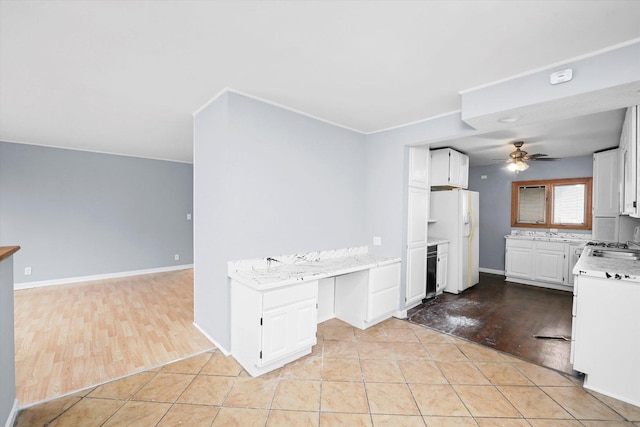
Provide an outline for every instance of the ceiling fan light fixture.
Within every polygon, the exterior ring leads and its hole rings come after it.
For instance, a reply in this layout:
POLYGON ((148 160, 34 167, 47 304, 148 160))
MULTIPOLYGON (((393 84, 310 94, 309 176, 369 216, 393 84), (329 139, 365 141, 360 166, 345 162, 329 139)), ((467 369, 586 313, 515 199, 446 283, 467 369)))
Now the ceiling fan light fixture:
POLYGON ((519 160, 516 161, 511 163, 506 167, 511 171, 514 171, 518 173, 527 170, 529 167, 529 165, 523 161, 519 160))
POLYGON ((518 115, 514 116, 508 116, 502 117, 498 119, 498 122, 503 123, 513 123, 518 121, 523 118, 522 117, 521 115, 518 115))

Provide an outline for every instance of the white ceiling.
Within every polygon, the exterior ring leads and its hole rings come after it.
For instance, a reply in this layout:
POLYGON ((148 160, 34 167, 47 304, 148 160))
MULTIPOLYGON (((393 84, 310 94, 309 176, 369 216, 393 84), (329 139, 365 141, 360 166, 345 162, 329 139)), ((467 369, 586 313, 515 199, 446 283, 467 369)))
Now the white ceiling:
POLYGON ((549 157, 560 158, 588 155, 601 150, 618 146, 625 113, 624 109, 615 110, 557 121, 519 127, 431 144, 431 148, 451 147, 469 155, 471 166, 481 166, 504 163, 497 159, 509 159, 509 154, 516 149, 511 143, 517 141, 524 141, 522 149, 531 154, 544 153, 549 157))
POLYGON ((192 162, 192 113, 225 86, 276 102, 343 126, 367 133, 458 110, 460 91, 536 69, 640 37, 640 0, 437 1, 153 1, 149 0, 109 1, 0 0, 0 140, 192 162))

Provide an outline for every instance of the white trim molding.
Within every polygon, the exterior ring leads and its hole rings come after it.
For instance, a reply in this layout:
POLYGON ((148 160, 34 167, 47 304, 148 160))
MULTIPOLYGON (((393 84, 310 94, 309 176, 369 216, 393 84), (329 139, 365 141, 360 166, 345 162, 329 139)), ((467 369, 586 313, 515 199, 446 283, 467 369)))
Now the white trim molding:
POLYGON ((503 270, 499 270, 487 268, 480 267, 479 270, 479 272, 487 273, 492 274, 500 275, 504 276, 505 275, 505 271, 503 270))
POLYGON ((100 280, 133 276, 147 274, 151 274, 172 271, 183 270, 193 268, 193 264, 185 264, 187 265, 182 265, 166 267, 129 271, 103 274, 99 275, 85 276, 49 280, 19 283, 14 283, 14 290, 33 288, 39 287, 59 285, 100 280))
POLYGON ((11 410, 5 424, 5 427, 13 427, 19 411, 19 403, 18 399, 14 399, 14 402, 11 410))
POLYGON ((214 344, 216 348, 222 352, 225 356, 228 356, 232 353, 226 349, 222 346, 214 339, 207 333, 195 322, 193 322, 193 324, 208 340, 214 344))

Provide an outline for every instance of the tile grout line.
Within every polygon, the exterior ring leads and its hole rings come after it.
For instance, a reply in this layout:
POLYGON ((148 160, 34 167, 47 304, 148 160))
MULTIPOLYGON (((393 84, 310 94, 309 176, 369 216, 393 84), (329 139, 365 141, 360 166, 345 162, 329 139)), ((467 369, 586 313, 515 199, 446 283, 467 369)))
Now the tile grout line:
MULTIPOLYGON (((200 374, 204 368, 211 360, 216 350, 211 353, 208 360, 203 364, 186 387, 182 391, 171 404, 167 410, 159 420, 156 424, 156 426, 159 425, 175 405, 180 398, 184 393, 191 385, 200 374)), ((167 372, 173 374, 183 374, 185 373, 167 372)), ((217 417, 217 413, 212 422, 217 417)), ((169 365, 169 364, 163 366, 163 368, 169 365)), ((162 368, 159 372, 158 373, 162 372, 162 368)), ((199 354, 204 354, 204 352, 199 354)), ((176 361, 172 363, 177 363, 176 361)), ((186 375, 191 375, 190 373, 186 375)))

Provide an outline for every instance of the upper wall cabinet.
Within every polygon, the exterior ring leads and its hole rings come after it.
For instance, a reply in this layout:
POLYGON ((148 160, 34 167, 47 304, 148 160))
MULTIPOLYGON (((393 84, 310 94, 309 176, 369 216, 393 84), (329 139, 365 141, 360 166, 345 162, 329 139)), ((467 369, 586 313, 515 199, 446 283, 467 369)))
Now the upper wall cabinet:
POLYGON ((618 164, 619 158, 619 149, 614 149, 593 154, 593 216, 616 216, 619 212, 619 181, 620 181, 618 164))
POLYGON ((639 129, 638 106, 634 106, 628 108, 626 113, 620 140, 620 161, 622 177, 621 188, 621 206, 622 214, 627 214, 634 217, 640 217, 640 210, 638 203, 640 190, 638 182, 638 166, 640 163, 640 154, 638 149, 639 141, 639 129))
POLYGON ((621 180, 619 162, 619 148, 593 154, 593 172, 592 209, 593 213, 592 222, 592 235, 594 240, 599 240, 617 242, 619 234, 619 215, 621 208, 620 182, 621 180))
POLYGON ((429 175, 428 170, 429 166, 430 154, 428 148, 424 147, 411 147, 409 150, 409 168, 408 185, 414 187, 428 189, 429 182, 429 175))
POLYGON ((431 187, 452 188, 468 188, 469 160, 468 156, 464 154, 449 148, 431 150, 431 187))

